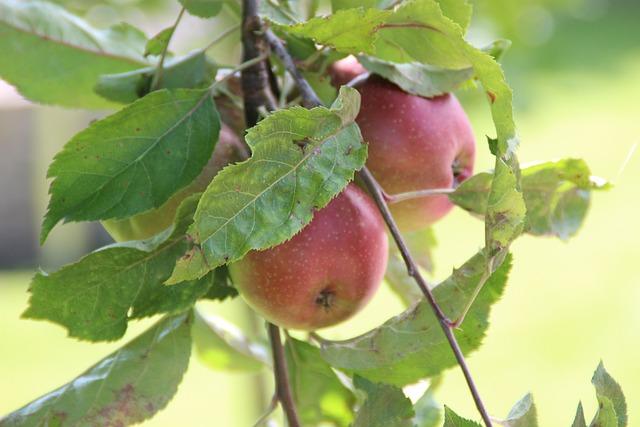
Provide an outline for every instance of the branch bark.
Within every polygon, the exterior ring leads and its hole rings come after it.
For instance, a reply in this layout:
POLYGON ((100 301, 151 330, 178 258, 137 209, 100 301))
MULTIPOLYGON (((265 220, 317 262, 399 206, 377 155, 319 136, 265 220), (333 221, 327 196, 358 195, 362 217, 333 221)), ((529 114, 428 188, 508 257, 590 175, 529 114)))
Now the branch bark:
MULTIPOLYGON (((242 70, 241 77, 246 125, 249 128, 254 126, 259 119, 261 107, 270 111, 275 110, 277 105, 274 95, 271 90, 271 84, 267 60, 263 60, 242 70)), ((291 391, 286 361, 279 328, 268 322, 268 331, 274 363, 274 377, 276 385, 276 395, 285 413, 289 427, 300 427, 300 423, 291 391)), ((258 0, 243 0, 242 27, 243 63, 265 56, 269 51, 269 46, 265 40, 261 21, 258 15, 258 0)))
MULTIPOLYGON (((387 225, 400 251, 407 268, 408 273, 416 282, 436 315, 443 332, 462 371, 477 409, 487 427, 493 427, 492 421, 481 398, 462 352, 453 331, 452 324, 440 307, 434 297, 426 282, 422 276, 391 214, 382 189, 368 169, 364 167, 358 174, 371 194, 387 225)), ((319 106, 321 102, 311 87, 301 74, 280 39, 267 29, 266 36, 273 51, 282 61, 286 69, 297 83, 303 98, 308 106, 319 106)))
MULTIPOLYGON (((263 107, 273 111, 276 107, 276 101, 269 87, 269 76, 266 61, 262 61, 242 71, 241 78, 244 102, 245 117, 248 128, 254 126, 259 119, 259 109, 263 107)), ((262 34, 262 23, 258 15, 258 0, 243 0, 242 31, 243 63, 258 57, 268 52, 269 48, 262 34)))
POLYGON ((285 413, 289 427, 300 427, 300 423, 291 391, 284 350, 281 340, 280 331, 278 327, 269 322, 268 328, 269 337, 271 344, 274 362, 274 373, 276 385, 276 393, 285 413))

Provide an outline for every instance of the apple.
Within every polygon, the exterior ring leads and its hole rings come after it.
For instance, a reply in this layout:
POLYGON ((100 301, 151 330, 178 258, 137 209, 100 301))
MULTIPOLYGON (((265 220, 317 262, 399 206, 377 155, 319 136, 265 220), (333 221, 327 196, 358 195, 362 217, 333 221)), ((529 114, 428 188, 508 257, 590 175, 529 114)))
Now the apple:
POLYGON ((120 220, 113 219, 102 221, 102 225, 115 241, 143 240, 151 237, 172 225, 176 211, 183 200, 194 193, 204 191, 216 173, 229 163, 240 161, 248 157, 246 149, 237 136, 227 125, 222 124, 218 142, 210 160, 205 166, 203 170, 192 183, 175 194, 160 207, 120 220))
POLYGON ((328 73, 331 79, 331 82, 334 87, 339 87, 348 83, 356 77, 368 71, 358 62, 357 58, 352 55, 346 57, 333 63, 328 69, 328 73))
POLYGON ((229 266, 231 278, 244 300, 257 312, 269 321, 284 328, 306 330, 312 330, 336 324, 348 318, 365 306, 378 288, 383 278, 387 261, 388 242, 384 222, 371 198, 355 184, 349 184, 346 189, 322 209, 315 213, 312 221, 289 241, 264 251, 251 251, 242 259, 229 266))
MULTIPOLYGON (((361 108, 356 121, 368 146, 367 166, 386 193, 390 195, 428 189, 450 189, 472 175, 475 155, 475 140, 468 117, 455 96, 451 94, 428 98, 408 94, 394 84, 376 75, 371 76, 354 86, 361 94, 361 108)), ((392 213, 402 231, 414 231, 426 228, 448 213, 453 206, 446 195, 435 195, 408 200, 389 205, 392 213)))

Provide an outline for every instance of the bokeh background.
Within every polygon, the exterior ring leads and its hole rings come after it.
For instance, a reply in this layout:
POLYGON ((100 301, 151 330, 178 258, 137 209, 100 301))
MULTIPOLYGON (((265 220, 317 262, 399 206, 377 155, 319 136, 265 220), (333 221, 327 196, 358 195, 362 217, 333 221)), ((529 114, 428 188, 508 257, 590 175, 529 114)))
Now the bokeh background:
MULTIPOLYGON (((528 391, 534 392, 541 427, 570 425, 579 399, 591 417, 596 405, 590 377, 600 359, 625 390, 629 407, 629 426, 640 425, 640 268, 640 153, 630 154, 640 139, 640 2, 633 0, 484 0, 476 2, 476 13, 469 37, 477 46, 501 37, 512 39, 514 45, 502 61, 515 92, 516 117, 522 144, 519 153, 522 162, 568 157, 585 158, 594 173, 615 182, 610 192, 595 194, 587 221, 578 236, 567 242, 523 236, 513 246, 515 264, 504 298, 492 311, 490 331, 482 348, 468 359, 491 414, 504 417, 513 403, 528 391)), ((63 329, 53 324, 19 319, 27 304, 29 280, 38 267, 50 272, 110 240, 97 224, 69 224, 57 228, 43 247, 37 247, 37 232, 47 200, 45 170, 53 155, 75 133, 101 114, 30 105, 0 80, 0 416, 65 383, 121 344, 89 344, 66 338, 63 329)), ((194 358, 176 398, 148 426, 239 427, 250 426, 260 412, 259 394, 271 394, 269 381, 252 374, 213 372, 194 358)), ((173 21, 178 5, 164 0, 126 1, 60 1, 101 27, 126 19, 145 29, 150 36, 173 21)), ((482 245, 483 224, 458 210, 436 225, 435 281, 444 278, 482 245)), ((384 287, 364 312, 342 326, 323 333, 327 336, 345 338, 369 330, 403 309, 396 297, 384 287)), ((174 50, 180 53, 201 46, 234 23, 232 12, 208 21, 190 18, 178 28, 174 50)), ((478 171, 492 167, 484 135, 494 135, 483 95, 476 90, 459 93, 473 123, 479 146, 478 171)), ((475 417, 474 408, 458 369, 448 370, 437 398, 465 416, 475 417)), ((207 308, 241 324, 247 324, 247 314, 240 300, 223 304, 210 304, 207 308)), ((237 62, 236 35, 209 52, 221 63, 237 62)), ((124 340, 130 339, 150 324, 148 320, 132 326, 124 340)))

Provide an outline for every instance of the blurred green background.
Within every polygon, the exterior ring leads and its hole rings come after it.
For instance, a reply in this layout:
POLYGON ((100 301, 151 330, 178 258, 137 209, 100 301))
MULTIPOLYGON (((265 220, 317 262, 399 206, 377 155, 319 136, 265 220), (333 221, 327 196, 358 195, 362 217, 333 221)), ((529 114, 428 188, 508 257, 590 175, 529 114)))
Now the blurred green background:
MULTIPOLYGON (((578 236, 568 242, 524 236, 513 245, 515 263, 505 296, 491 314, 492 325, 482 348, 469 357, 470 366, 491 413, 501 418, 524 393, 533 391, 541 426, 570 426, 578 401, 582 400, 589 417, 594 413, 596 404, 590 377, 600 359, 625 390, 629 407, 629 426, 640 425, 640 309, 640 269, 640 154, 627 156, 640 139, 640 7, 635 1, 575 0, 488 0, 481 2, 469 37, 479 45, 498 36, 515 40, 503 63, 515 93, 516 117, 522 142, 519 153, 522 163, 566 157, 583 157, 595 173, 616 183, 611 192, 595 194, 587 221, 578 236)), ((5 167, 0 169, 0 209, 5 215, 0 217, 0 263, 6 270, 0 272, 0 416, 71 379, 121 344, 90 344, 68 339, 60 326, 18 318, 26 306, 28 282, 38 264, 48 271, 74 259, 106 239, 98 228, 74 224, 60 227, 43 249, 36 249, 35 235, 47 199, 44 171, 53 153, 95 115, 51 108, 27 106, 10 98, 0 109, 0 157, 5 156, 5 167), (28 163, 9 168, 6 146, 23 137, 28 163), (27 231, 18 236, 10 222, 18 214, 30 221, 27 231), (22 211, 7 204, 20 199, 22 211), (27 200, 15 198, 15 192, 27 193, 27 200), (26 255, 12 258, 20 246, 26 255)), ((194 358, 176 398, 148 426, 249 426, 259 413, 256 375, 211 372, 194 358)), ((463 212, 455 211, 435 227, 438 244, 435 253, 435 280, 443 279, 483 244, 483 225, 463 212)), ((127 16, 103 2, 74 2, 74 7, 102 25, 127 17, 152 32, 173 20, 162 1, 149 2, 150 13, 128 1, 127 16)), ((354 319, 322 334, 344 339, 372 328, 403 309, 396 297, 384 287, 372 303, 354 319)), ((494 134, 482 93, 470 91, 459 94, 471 117, 479 145, 478 171, 492 167, 484 136, 494 134)), ((454 368, 446 374, 438 399, 467 417, 476 415, 461 374, 454 368)), ((209 308, 239 322, 245 315, 240 300, 225 304, 210 304, 209 308)), ((229 25, 222 21, 194 21, 194 26, 185 25, 182 32, 221 32, 229 25)), ((233 61, 237 54, 228 43, 213 53, 225 61, 233 61)), ((198 38, 183 34, 178 49, 188 50, 196 45, 198 38)), ((127 340, 145 328, 149 321, 131 327, 127 340)))

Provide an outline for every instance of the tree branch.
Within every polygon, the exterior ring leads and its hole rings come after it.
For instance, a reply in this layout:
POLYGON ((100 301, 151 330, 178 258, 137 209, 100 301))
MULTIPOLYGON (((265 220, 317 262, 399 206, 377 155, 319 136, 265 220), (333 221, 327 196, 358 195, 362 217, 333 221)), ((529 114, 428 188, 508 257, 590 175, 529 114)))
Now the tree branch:
POLYGON ((284 350, 281 340, 280 331, 278 327, 270 323, 268 325, 268 332, 272 350, 274 362, 274 374, 276 386, 276 393, 285 413, 289 427, 300 427, 300 422, 298 418, 290 387, 290 385, 284 350))
MULTIPOLYGON (((247 127, 251 127, 256 124, 260 116, 259 111, 262 106, 270 110, 275 110, 277 103, 269 87, 269 79, 266 61, 260 61, 254 65, 243 70, 241 77, 244 102, 244 110, 247 127)), ((269 51, 268 47, 262 34, 262 23, 258 15, 258 0, 243 0, 242 31, 243 63, 261 56, 269 51)))
MULTIPOLYGON (((266 60, 260 60, 255 64, 244 69, 241 74, 246 124, 248 128, 253 127, 258 121, 261 107, 270 110, 276 109, 277 105, 275 98, 270 88, 269 72, 266 60)), ((294 400, 291 392, 286 361, 279 328, 273 324, 268 323, 268 331, 274 362, 274 375, 276 386, 276 394, 283 408, 290 427, 300 427, 294 400)), ((261 21, 258 15, 258 0, 242 0, 243 7, 242 16, 242 33, 243 59, 244 63, 264 56, 269 51, 269 47, 264 38, 261 21)))
MULTIPOLYGON (((441 309, 420 272, 391 214, 381 187, 367 168, 363 167, 359 174, 368 190, 371 194, 387 225, 400 251, 407 268, 408 274, 414 279, 429 303, 435 314, 446 338, 462 371, 475 404, 486 426, 492 427, 492 422, 477 389, 463 354, 453 332, 452 323, 441 309)), ((274 52, 282 61, 286 69, 298 85, 305 103, 310 106, 322 105, 319 98, 300 73, 280 39, 267 29, 265 35, 274 52)))
POLYGON ((322 102, 306 80, 299 71, 292 58, 281 41, 271 30, 267 29, 265 32, 265 37, 274 52, 282 62, 289 74, 291 75, 302 94, 303 102, 305 107, 309 108, 322 105, 322 102))

